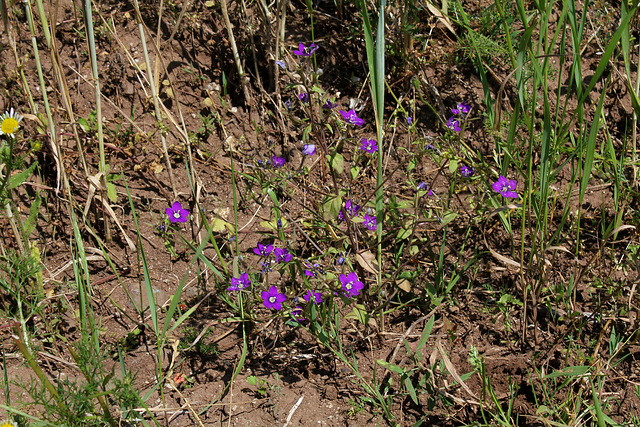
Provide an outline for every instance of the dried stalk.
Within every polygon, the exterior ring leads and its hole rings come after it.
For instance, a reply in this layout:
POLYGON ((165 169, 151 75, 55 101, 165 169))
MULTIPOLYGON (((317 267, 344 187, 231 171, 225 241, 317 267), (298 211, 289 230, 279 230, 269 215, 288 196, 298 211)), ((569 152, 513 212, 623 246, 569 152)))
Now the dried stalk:
POLYGON ((234 58, 239 76, 240 81, 243 91, 246 105, 251 106, 252 104, 252 98, 250 94, 248 86, 249 80, 248 76, 244 72, 237 48, 233 31, 232 25, 229 18, 227 4, 226 0, 220 0, 221 9, 223 16, 234 58))

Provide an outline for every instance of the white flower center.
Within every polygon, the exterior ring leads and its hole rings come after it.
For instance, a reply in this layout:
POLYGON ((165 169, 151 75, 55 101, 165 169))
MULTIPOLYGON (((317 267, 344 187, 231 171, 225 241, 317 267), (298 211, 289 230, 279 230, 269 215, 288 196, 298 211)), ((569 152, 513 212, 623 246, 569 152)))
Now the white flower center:
POLYGON ((352 283, 350 282, 346 284, 345 287, 347 290, 351 290, 353 287, 352 283))
POLYGON ((173 216, 175 217, 173 218, 179 219, 181 217, 181 213, 178 211, 174 211, 173 216))
POLYGON ((269 300, 271 303, 275 303, 276 302, 276 298, 277 297, 273 296, 269 298, 269 300))

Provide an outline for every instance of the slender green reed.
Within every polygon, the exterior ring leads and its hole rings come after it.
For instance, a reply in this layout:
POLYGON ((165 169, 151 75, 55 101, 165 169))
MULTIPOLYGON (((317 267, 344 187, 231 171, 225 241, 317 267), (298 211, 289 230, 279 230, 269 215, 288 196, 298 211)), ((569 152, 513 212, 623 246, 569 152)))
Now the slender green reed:
MULTIPOLYGON (((381 289, 383 277, 382 264, 382 240, 385 211, 384 206, 384 171, 383 167, 384 147, 383 141, 384 133, 384 109, 385 87, 385 16, 386 0, 380 0, 379 4, 377 29, 375 43, 373 36, 373 32, 369 18, 366 0, 359 0, 360 12, 363 22, 365 41, 375 116, 378 148, 376 178, 376 198, 375 202, 377 223, 376 231, 377 239, 377 277, 376 290, 381 289)), ((381 313, 381 326, 384 331, 384 318, 381 313)))

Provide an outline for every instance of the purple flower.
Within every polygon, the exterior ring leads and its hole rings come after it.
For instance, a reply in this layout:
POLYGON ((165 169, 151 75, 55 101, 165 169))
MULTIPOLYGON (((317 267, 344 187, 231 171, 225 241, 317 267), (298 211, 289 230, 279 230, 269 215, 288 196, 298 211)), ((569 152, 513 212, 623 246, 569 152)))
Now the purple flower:
POLYGON ((279 168, 279 167, 283 167, 286 162, 284 158, 283 157, 279 157, 275 155, 273 155, 272 158, 272 162, 274 167, 279 168))
POLYGON ((275 262, 278 263, 283 262, 287 262, 291 261, 293 257, 292 256, 288 251, 286 248, 276 248, 278 247, 274 248, 273 253, 275 257, 275 262))
POLYGON ((304 144, 302 150, 302 154, 310 156, 315 154, 316 152, 316 146, 313 144, 304 144))
POLYGON ((337 261, 338 265, 343 265, 345 261, 345 259, 344 254, 342 254, 338 257, 337 261))
POLYGON ((368 140, 365 138, 363 138, 362 141, 361 149, 368 153, 373 153, 377 151, 378 147, 375 140, 373 139, 368 140))
POLYGON ((241 290, 250 286, 251 282, 249 278, 247 273, 246 272, 241 274, 240 278, 235 278, 235 277, 231 279, 231 286, 226 290, 231 291, 237 291, 241 290))
POLYGON ((461 165, 460 170, 461 174, 463 177, 468 178, 474 175, 475 171, 476 170, 472 167, 464 165, 461 165))
POLYGON ((268 291, 262 291, 261 296, 263 300, 263 305, 267 308, 271 308, 279 311, 282 307, 281 303, 286 300, 286 296, 278 291, 277 287, 273 284, 268 291))
POLYGON ((496 192, 500 193, 503 197, 508 198, 519 198, 518 194, 514 191, 517 185, 517 180, 509 180, 500 174, 498 181, 493 184, 492 187, 496 192))
MULTIPOLYGON (((351 217, 355 216, 360 208, 360 205, 358 205, 354 203, 353 204, 350 198, 345 204, 344 211, 351 217)), ((344 217, 342 210, 339 213, 339 218, 343 221, 344 217)))
POLYGON ((365 214, 363 224, 370 230, 375 230, 377 226, 376 217, 377 216, 370 216, 369 214, 365 214))
POLYGON ((286 108, 291 109, 293 108, 293 102, 289 99, 285 101, 284 104, 286 108))
POLYGON ((452 109, 451 110, 453 114, 459 114, 464 115, 468 114, 471 110, 471 105, 470 105, 465 102, 458 102, 456 108, 452 109))
POLYGON ((303 307, 297 306, 293 309, 292 308, 291 314, 292 320, 297 321, 295 322, 300 323, 307 320, 301 317, 300 317, 302 313, 303 309, 301 308, 303 307))
POLYGON ((314 263, 313 265, 307 262, 305 262, 305 264, 308 268, 309 269, 305 269, 304 273, 306 276, 313 277, 318 273, 323 274, 324 272, 320 267, 318 263, 314 263))
POLYGON ((341 283, 343 290, 347 296, 352 297, 359 295, 360 291, 364 288, 364 284, 360 281, 359 281, 357 276, 355 272, 348 273, 348 275, 340 274, 339 279, 341 283))
POLYGON ((412 122, 412 117, 408 116, 406 119, 408 125, 410 126, 412 122))
POLYGON ((266 263, 262 261, 260 261, 260 263, 262 266, 262 268, 261 273, 264 274, 268 272, 272 272, 272 271, 271 267, 270 269, 271 261, 267 261, 266 263))
POLYGON ((256 248, 253 248, 253 252, 258 255, 261 256, 268 256, 273 251, 274 247, 270 244, 266 245, 262 245, 261 243, 258 243, 256 248))
POLYGON ((337 105, 337 103, 333 103, 329 100, 327 100, 322 106, 323 109, 328 110, 335 108, 337 105))
POLYGON ((189 214, 189 210, 183 209, 180 203, 176 201, 173 203, 171 208, 166 208, 165 212, 169 219, 173 223, 182 223, 186 222, 189 214))
POLYGON ((310 103, 309 102, 309 93, 307 93, 305 92, 298 95, 299 100, 304 104, 310 103))
POLYGON ((297 49, 292 52, 296 55, 306 57, 311 56, 319 47, 314 43, 312 43, 309 47, 305 47, 303 43, 299 43, 298 51, 297 49))
POLYGON ((361 126, 364 124, 364 120, 360 118, 357 117, 357 112, 356 114, 355 110, 352 109, 347 112, 340 110, 339 111, 345 121, 346 122, 357 126, 361 126))
POLYGON ((460 132, 461 130, 460 126, 458 125, 460 124, 459 120, 455 119, 455 116, 453 116, 447 121, 446 125, 448 128, 456 132, 460 132))
POLYGON ((286 69, 286 65, 284 61, 278 60, 279 61, 275 61, 275 64, 279 66, 283 69, 286 69))
POLYGON ((434 195, 433 191, 429 189, 428 184, 427 186, 426 182, 420 182, 416 187, 417 190, 420 191, 426 191, 428 190, 427 194, 424 196, 428 197, 434 195))
POLYGON ((302 297, 305 301, 310 302, 316 303, 320 303, 323 301, 322 296, 322 294, 318 292, 314 292, 310 290, 308 290, 307 294, 306 294, 302 297))

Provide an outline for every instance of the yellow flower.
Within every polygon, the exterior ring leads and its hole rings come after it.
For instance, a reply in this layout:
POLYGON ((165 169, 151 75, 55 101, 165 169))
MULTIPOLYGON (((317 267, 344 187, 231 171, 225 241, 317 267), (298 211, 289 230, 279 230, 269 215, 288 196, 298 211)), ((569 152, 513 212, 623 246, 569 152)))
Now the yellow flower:
POLYGON ((17 423, 13 422, 15 421, 7 420, 2 420, 4 421, 0 422, 0 427, 18 427, 17 423))
MULTIPOLYGON (((23 117, 19 115, 11 108, 10 112, 6 112, 0 116, 0 135, 7 135, 13 138, 20 126, 19 124, 23 117)), ((0 427, 5 427, 2 423, 0 427)))

